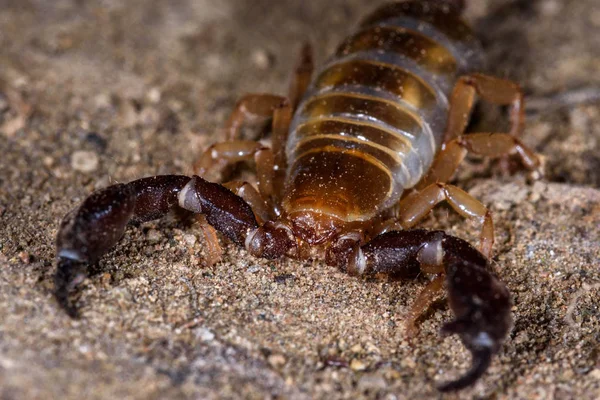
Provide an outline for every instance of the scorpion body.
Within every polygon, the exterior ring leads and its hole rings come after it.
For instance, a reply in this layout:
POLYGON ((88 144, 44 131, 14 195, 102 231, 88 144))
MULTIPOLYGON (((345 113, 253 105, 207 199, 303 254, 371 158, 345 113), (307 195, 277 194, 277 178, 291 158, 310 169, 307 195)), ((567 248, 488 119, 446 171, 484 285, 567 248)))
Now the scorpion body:
POLYGON ((335 232, 325 230, 332 220, 339 229, 340 224, 362 221, 372 222, 377 215, 398 203, 405 189, 414 187, 428 170, 442 142, 452 86, 457 77, 478 69, 481 64, 481 50, 478 43, 450 3, 442 7, 415 2, 388 5, 365 20, 358 32, 344 41, 333 57, 318 73, 298 107, 291 125, 286 148, 289 167, 283 208, 300 232, 314 231, 306 239, 314 244, 328 240, 335 232))
POLYGON ((523 127, 523 97, 519 87, 511 82, 481 74, 481 48, 461 17, 461 0, 408 1, 382 6, 364 21, 358 32, 347 38, 313 80, 311 51, 305 46, 287 97, 267 94, 250 94, 240 99, 226 124, 227 140, 210 146, 195 163, 196 176, 168 175, 145 178, 125 184, 113 185, 92 194, 64 218, 57 236, 56 300, 73 318, 79 315, 70 295, 87 274, 87 268, 118 242, 128 224, 156 219, 177 207, 202 215, 201 223, 210 264, 220 259, 217 231, 258 257, 324 258, 328 264, 355 275, 384 274, 407 278, 423 273, 431 279, 407 313, 407 334, 417 334, 415 322, 445 285, 455 319, 442 327, 443 333, 458 334, 473 358, 472 368, 462 377, 438 387, 443 391, 458 390, 474 383, 485 371, 511 328, 510 292, 492 270, 489 260, 494 239, 491 213, 480 202, 448 182, 468 152, 488 157, 504 157, 516 153, 526 168, 538 170, 537 156, 517 139, 523 127), (459 213, 482 223, 479 249, 443 232, 412 228, 440 202, 446 202, 459 213), (510 106, 510 133, 464 133, 476 94, 494 104, 510 106), (240 129, 245 121, 257 117, 272 117, 272 147, 241 138, 240 129), (210 182, 224 177, 228 166, 243 161, 255 161, 258 190, 248 182, 230 181, 223 183, 210 182))

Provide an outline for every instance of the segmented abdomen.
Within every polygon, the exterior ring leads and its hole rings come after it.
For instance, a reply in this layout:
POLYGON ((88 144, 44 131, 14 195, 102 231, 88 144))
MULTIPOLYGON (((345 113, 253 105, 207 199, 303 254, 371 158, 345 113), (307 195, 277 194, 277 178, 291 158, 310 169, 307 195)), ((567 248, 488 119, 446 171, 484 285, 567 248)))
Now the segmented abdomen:
POLYGON ((457 1, 413 1, 394 4, 380 8, 364 21, 358 32, 346 39, 339 47, 333 57, 317 74, 294 117, 286 150, 290 166, 288 173, 288 194, 283 206, 292 212, 304 209, 313 209, 337 215, 346 220, 365 220, 398 201, 403 190, 416 184, 429 167, 441 141, 448 108, 448 97, 457 76, 480 66, 479 45, 469 29, 460 19, 460 11, 455 5, 457 1))

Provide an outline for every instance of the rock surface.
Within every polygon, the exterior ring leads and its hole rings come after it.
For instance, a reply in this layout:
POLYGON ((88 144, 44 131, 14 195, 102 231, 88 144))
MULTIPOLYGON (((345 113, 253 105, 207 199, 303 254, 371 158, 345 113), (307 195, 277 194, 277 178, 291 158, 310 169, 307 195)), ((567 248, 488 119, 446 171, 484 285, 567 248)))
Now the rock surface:
MULTIPOLYGON (((128 229, 121 243, 94 268, 94 274, 85 282, 80 300, 84 319, 72 321, 58 308, 51 295, 54 267, 54 240, 60 219, 94 189, 144 176, 187 172, 201 150, 219 137, 221 125, 238 97, 247 91, 284 93, 301 41, 311 40, 321 63, 358 19, 380 2, 361 0, 305 1, 184 0, 165 2, 107 0, 103 2, 2 0, 0 26, 0 399, 320 398, 423 399, 437 397, 433 383, 455 376, 468 365, 469 357, 456 338, 441 339, 437 330, 451 315, 441 300, 422 319, 420 335, 410 343, 403 338, 404 314, 425 281, 395 282, 356 279, 318 263, 259 260, 228 244, 223 262, 203 268, 203 239, 199 228, 172 217, 128 229)), ((513 295, 515 327, 485 378, 458 398, 600 399, 600 125, 599 103, 557 106, 545 96, 579 88, 600 88, 600 16, 595 0, 545 0, 531 1, 485 0, 470 3, 467 14, 485 43, 493 73, 521 82, 532 103, 544 106, 530 113, 524 140, 544 156, 548 173, 544 180, 528 184, 522 171, 501 179, 487 163, 471 162, 460 171, 457 182, 494 211, 497 237, 494 261, 513 295)), ((423 226, 442 229, 475 242, 479 228, 441 206, 423 226)))

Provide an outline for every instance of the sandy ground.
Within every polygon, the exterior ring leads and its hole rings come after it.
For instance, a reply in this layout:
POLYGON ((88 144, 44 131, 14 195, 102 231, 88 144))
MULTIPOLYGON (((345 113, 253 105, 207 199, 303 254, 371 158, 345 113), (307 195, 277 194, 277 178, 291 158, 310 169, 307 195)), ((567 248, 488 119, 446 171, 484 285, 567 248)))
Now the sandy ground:
MULTIPOLYGON (((190 164, 207 144, 217 139, 221 125, 238 97, 247 91, 283 93, 301 41, 311 39, 320 62, 360 18, 380 1, 206 0, 148 1, 0 0, 0 399, 343 398, 421 399, 438 397, 433 384, 456 375, 468 365, 469 357, 456 338, 439 338, 438 328, 452 316, 441 300, 422 318, 421 333, 412 343, 403 339, 404 314, 425 281, 399 282, 355 279, 319 263, 259 260, 228 244, 223 262, 204 268, 203 240, 199 228, 171 217, 128 230, 119 245, 96 266, 79 299, 84 319, 72 321, 58 308, 51 295, 54 266, 54 239, 61 217, 94 189, 155 174, 191 172, 190 164), (326 365, 326 360, 337 360, 340 366, 326 365)), ((471 389, 448 397, 508 399, 600 399, 600 104, 572 104, 530 114, 524 140, 546 158, 547 178, 531 185, 520 171, 509 177, 495 177, 484 164, 473 162, 463 168, 456 181, 494 210, 497 238, 494 262, 514 297, 515 328, 486 376, 471 389)), ((600 85, 600 13, 596 0, 485 1, 472 1, 467 14, 486 44, 492 73, 520 81, 532 102, 566 90, 600 85)), ((440 228, 475 242, 479 228, 442 207, 423 226, 440 228)))

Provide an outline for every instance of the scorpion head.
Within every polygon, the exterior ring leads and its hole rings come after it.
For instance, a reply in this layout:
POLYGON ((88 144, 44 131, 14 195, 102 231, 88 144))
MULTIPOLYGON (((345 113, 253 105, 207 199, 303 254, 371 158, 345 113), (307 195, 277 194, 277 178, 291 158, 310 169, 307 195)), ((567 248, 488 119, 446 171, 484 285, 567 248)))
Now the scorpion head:
POLYGON ((295 237, 304 241, 311 245, 315 245, 322 244, 333 239, 340 231, 344 222, 335 216, 310 210, 305 210, 292 213, 288 216, 295 237))
POLYGON ((290 221, 292 226, 292 230, 297 238, 306 242, 311 245, 315 245, 322 244, 333 239, 338 233, 343 223, 340 219, 332 215, 307 210, 296 212, 289 216, 290 221))

